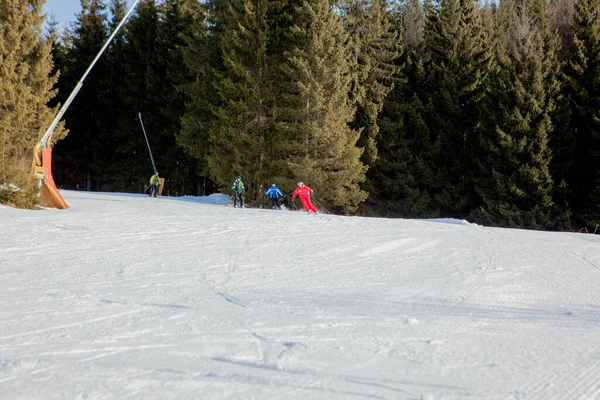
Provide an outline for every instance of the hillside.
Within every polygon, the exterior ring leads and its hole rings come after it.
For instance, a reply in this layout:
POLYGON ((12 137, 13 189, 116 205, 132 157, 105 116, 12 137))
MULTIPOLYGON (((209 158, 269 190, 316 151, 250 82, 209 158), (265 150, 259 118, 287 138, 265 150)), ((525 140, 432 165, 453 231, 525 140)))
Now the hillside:
POLYGON ((63 191, 72 208, 65 210, 24 211, 0 206, 1 237, 0 246, 0 397, 4 399, 439 399, 592 399, 600 397, 600 236, 488 228, 453 220, 392 220, 255 209, 236 209, 219 203, 224 198, 150 198, 146 196, 63 191))

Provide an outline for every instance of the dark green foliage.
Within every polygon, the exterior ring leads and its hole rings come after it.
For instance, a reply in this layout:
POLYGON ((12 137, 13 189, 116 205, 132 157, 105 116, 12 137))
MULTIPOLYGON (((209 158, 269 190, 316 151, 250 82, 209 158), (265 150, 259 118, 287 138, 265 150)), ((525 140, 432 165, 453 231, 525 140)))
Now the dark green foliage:
MULTIPOLYGON (((117 34, 88 77, 64 119, 79 133, 57 147, 57 181, 65 187, 99 190, 142 191, 153 171, 138 115, 142 113, 159 174, 168 180, 164 194, 197 193, 200 180, 194 167, 196 162, 176 144, 175 135, 179 133, 184 106, 184 96, 180 88, 192 79, 183 62, 183 48, 186 44, 186 37, 192 35, 190 23, 194 18, 202 19, 197 2, 189 0, 174 0, 163 2, 159 9, 154 0, 143 0, 138 5, 134 14, 117 34)), ((82 13, 74 26, 73 45, 66 54, 67 73, 61 81, 61 87, 72 89, 106 39, 125 15, 125 0, 110 0, 112 20, 108 22, 102 11, 106 6, 100 1, 84 1, 82 13)))
MULTIPOLYGON (((189 82, 184 82, 180 88, 185 95, 185 111, 181 119, 181 129, 176 135, 177 142, 198 164, 197 174, 206 178, 210 177, 206 159, 209 151, 209 141, 208 134, 213 118, 212 107, 217 105, 214 93, 213 84, 214 70, 219 69, 219 53, 216 35, 208 36, 207 17, 208 9, 202 7, 187 27, 189 34, 184 39, 185 43, 181 48, 183 60, 190 77, 189 82)), ((208 7, 215 6, 215 2, 207 2, 208 7)))
POLYGON ((417 217, 438 215, 464 217, 475 204, 476 195, 473 184, 474 164, 473 154, 478 142, 481 123, 481 105, 486 93, 491 65, 491 55, 488 35, 472 3, 449 0, 441 3, 437 8, 430 4, 423 6, 417 2, 408 2, 400 9, 401 15, 395 19, 402 37, 407 38, 407 50, 401 61, 402 83, 397 86, 387 100, 382 117, 380 160, 369 174, 374 190, 370 206, 385 214, 417 217), (424 14, 427 19, 424 27, 424 14))
POLYGON ((211 175, 219 185, 227 189, 237 174, 241 174, 248 187, 247 199, 262 199, 263 185, 275 171, 270 170, 269 163, 277 158, 271 153, 276 147, 275 134, 273 130, 273 94, 271 88, 274 79, 271 66, 266 52, 269 34, 269 27, 267 23, 268 2, 264 0, 237 0, 224 3, 221 8, 217 2, 215 9, 217 20, 221 23, 222 31, 216 32, 222 63, 222 70, 213 70, 214 76, 213 87, 218 98, 219 107, 212 107, 213 116, 212 122, 209 127, 209 138, 210 144, 207 160, 211 175))
POLYGON ((349 99, 351 64, 348 41, 341 20, 326 1, 318 5, 281 2, 233 0, 218 0, 207 3, 209 21, 207 34, 189 42, 185 59, 195 78, 187 87, 188 100, 182 130, 177 140, 190 154, 206 160, 206 171, 227 192, 233 177, 241 173, 246 183, 250 199, 262 199, 266 183, 277 179, 286 191, 292 189, 300 178, 324 194, 322 199, 342 208, 352 209, 366 196, 357 186, 364 178, 364 168, 356 157, 361 154, 356 147, 357 134, 347 126, 355 113, 349 99), (295 14, 297 18, 291 18, 287 12, 295 14))
POLYGON ((417 3, 408 3, 405 9, 406 19, 398 18, 404 24, 401 28, 402 36, 412 38, 403 62, 406 79, 403 87, 399 87, 389 99, 383 119, 389 121, 381 136, 382 141, 387 143, 381 149, 381 156, 385 161, 375 167, 378 177, 374 173, 370 175, 377 185, 376 197, 392 204, 388 206, 405 216, 437 215, 463 217, 467 215, 476 198, 473 182, 474 164, 473 153, 477 143, 481 119, 481 103, 486 94, 491 55, 488 37, 473 3, 466 1, 448 0, 442 2, 439 8, 430 8, 422 44, 419 38, 421 8, 417 3), (385 183, 388 178, 395 184, 385 183), (405 29, 415 30, 408 33, 405 29))
POLYGON ((568 50, 568 60, 563 65, 563 74, 564 86, 558 121, 558 129, 551 139, 555 154, 552 169, 563 190, 557 191, 555 201, 560 208, 571 213, 574 219, 573 224, 577 227, 594 228, 600 221, 599 201, 600 169, 600 4, 594 0, 582 0, 577 3, 573 28, 573 44, 568 50))
POLYGON ((400 55, 400 42, 397 32, 392 31, 390 27, 389 16, 386 12, 388 4, 386 0, 365 1, 361 0, 347 0, 340 3, 344 14, 345 25, 349 34, 350 54, 351 59, 356 60, 351 88, 349 93, 351 100, 355 103, 356 111, 350 126, 361 133, 358 144, 363 150, 362 160, 368 166, 373 165, 377 158, 377 140, 379 129, 377 118, 383 106, 384 100, 393 86, 393 76, 397 69, 394 62, 400 55))
POLYGON ((161 18, 158 30, 157 46, 153 60, 156 75, 163 78, 154 83, 156 94, 156 108, 155 122, 158 126, 155 137, 155 146, 160 150, 155 160, 160 167, 159 173, 169 181, 168 189, 171 194, 182 194, 187 193, 198 194, 202 193, 199 186, 200 176, 198 168, 198 161, 185 152, 183 148, 177 145, 176 136, 182 131, 182 119, 185 102, 184 86, 193 80, 194 76, 186 67, 184 56, 190 38, 204 35, 205 9, 197 0, 169 0, 163 2, 159 10, 161 18))
POLYGON ((379 149, 380 156, 375 165, 369 172, 369 180, 374 188, 368 206, 387 216, 422 217, 438 216, 438 211, 432 203, 431 192, 435 191, 439 184, 437 173, 432 162, 439 150, 439 141, 433 141, 427 123, 428 117, 433 111, 431 104, 424 104, 423 99, 427 97, 423 90, 426 77, 422 61, 415 48, 409 48, 403 58, 404 73, 406 83, 398 86, 393 90, 385 104, 380 123, 382 131, 379 149))
MULTIPOLYGON (((97 175, 98 171, 97 158, 100 153, 95 151, 95 146, 99 145, 99 135, 101 131, 100 112, 102 106, 98 94, 108 90, 102 78, 107 68, 105 59, 101 59, 89 74, 83 86, 71 104, 65 122, 71 134, 55 146, 55 163, 53 170, 57 184, 69 188, 77 188, 90 190, 97 187, 98 182, 97 175)), ((70 89, 66 92, 60 92, 60 98, 63 102, 73 89, 101 48, 107 37, 105 6, 101 0, 81 0, 82 10, 73 26, 71 48, 67 57, 68 66, 61 76, 61 87, 70 89)))
MULTIPOLYGON (((99 92, 100 112, 99 121, 100 128, 94 149, 97 174, 98 190, 113 191, 111 190, 135 191, 136 187, 132 183, 132 178, 129 174, 129 155, 120 151, 127 147, 130 140, 131 132, 128 127, 124 129, 122 115, 127 115, 125 98, 126 88, 123 84, 123 79, 125 75, 125 62, 127 58, 127 41, 126 36, 127 25, 119 31, 102 57, 103 61, 106 66, 105 73, 100 77, 106 90, 99 92)), ((111 0, 109 8, 112 16, 108 23, 108 31, 112 32, 124 16, 126 12, 126 5, 124 0, 111 0)))
POLYGON ((474 201, 473 175, 474 167, 472 156, 475 146, 478 141, 478 130, 480 123, 480 105, 486 91, 491 57, 489 41, 480 19, 474 8, 474 3, 468 1, 448 0, 442 2, 441 10, 430 17, 426 26, 425 39, 428 51, 429 61, 426 65, 428 79, 429 103, 435 110, 428 122, 433 142, 438 141, 440 151, 435 157, 435 167, 439 173, 439 187, 431 194, 435 208, 439 208, 443 215, 465 216, 474 201))
POLYGON ((557 90, 556 72, 557 68, 556 51, 557 38, 550 34, 545 23, 537 22, 537 13, 546 11, 537 0, 521 2, 518 8, 512 0, 506 0, 500 3, 498 14, 498 29, 495 58, 498 65, 490 86, 490 95, 486 101, 486 116, 480 138, 479 147, 475 153, 479 175, 476 179, 477 192, 481 198, 481 206, 471 214, 471 218, 480 223, 497 226, 505 226, 540 229, 550 225, 550 212, 552 208, 552 190, 553 182, 549 172, 550 154, 548 139, 552 128, 551 121, 557 90))
POLYGON ((142 114, 143 121, 159 174, 163 176, 166 172, 161 161, 163 153, 167 150, 160 147, 161 130, 160 117, 160 98, 163 90, 162 82, 165 78, 158 65, 157 59, 159 28, 159 13, 154 0, 142 0, 138 5, 136 13, 129 22, 125 37, 127 44, 127 56, 124 61, 123 68, 123 79, 129 84, 123 89, 124 107, 121 112, 120 125, 119 129, 127 139, 126 146, 121 146, 118 150, 120 158, 126 162, 126 178, 139 190, 147 185, 147 181, 153 172, 150 157, 139 119, 139 113, 142 114))
POLYGON ((434 215, 436 211, 431 209, 431 199, 429 192, 432 181, 431 159, 435 152, 435 147, 430 141, 430 133, 426 121, 426 110, 423 104, 426 100, 425 82, 426 78, 423 63, 423 37, 425 18, 423 5, 418 1, 409 1, 393 12, 391 18, 394 22, 394 28, 404 40, 407 49, 397 61, 399 68, 394 77, 397 83, 385 102, 378 124, 381 128, 378 146, 379 157, 374 166, 369 169, 367 176, 371 191, 369 199, 364 209, 370 209, 382 215, 393 216, 408 216, 419 217, 434 215))

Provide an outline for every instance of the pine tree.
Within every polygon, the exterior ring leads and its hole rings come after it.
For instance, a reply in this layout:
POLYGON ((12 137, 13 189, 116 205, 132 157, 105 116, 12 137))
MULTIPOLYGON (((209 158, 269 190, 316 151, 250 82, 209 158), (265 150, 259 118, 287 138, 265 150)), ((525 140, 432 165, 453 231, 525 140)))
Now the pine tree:
POLYGON ((197 172, 198 161, 185 152, 183 148, 177 144, 176 137, 180 134, 185 107, 184 86, 194 78, 192 74, 186 67, 184 56, 188 41, 197 35, 205 35, 205 20, 206 16, 205 7, 196 0, 167 0, 160 5, 159 10, 161 16, 158 33, 156 56, 154 60, 157 73, 166 78, 157 82, 157 106, 158 114, 155 122, 159 130, 156 144, 160 151, 157 157, 157 162, 161 164, 169 175, 163 175, 168 181, 168 187, 171 193, 198 193, 199 179, 197 172))
POLYGON ((433 217, 438 215, 439 210, 432 205, 432 190, 440 179, 436 174, 434 160, 439 151, 439 140, 432 136, 427 123, 429 117, 433 111, 426 88, 427 77, 424 65, 424 32, 425 18, 424 7, 419 0, 411 0, 394 12, 394 19, 399 36, 404 38, 405 50, 398 62, 400 70, 395 77, 398 82, 386 100, 380 118, 379 158, 367 174, 372 188, 368 204, 378 215, 413 217, 433 217))
MULTIPOLYGON (((88 190, 96 189, 98 185, 98 167, 96 163, 96 147, 100 130, 100 123, 99 112, 101 105, 98 95, 107 89, 102 86, 102 78, 106 70, 105 60, 101 58, 86 78, 83 86, 73 101, 64 117, 66 126, 71 133, 66 139, 58 143, 55 149, 55 179, 57 183, 68 188, 78 188, 88 190)), ((69 88, 67 95, 76 87, 77 83, 89 66, 102 47, 107 37, 105 7, 104 3, 99 0, 81 0, 82 9, 73 26, 72 37, 72 45, 68 57, 71 67, 61 75, 62 86, 69 88)))
POLYGON ((122 79, 126 83, 122 89, 124 105, 119 114, 119 131, 123 133, 124 139, 116 150, 123 179, 129 184, 128 190, 142 192, 147 185, 150 177, 154 172, 148 148, 145 141, 139 118, 141 114, 158 172, 162 176, 167 173, 161 159, 166 149, 158 147, 161 134, 160 114, 161 100, 163 87, 162 83, 166 78, 157 67, 159 26, 159 12, 155 0, 143 0, 137 5, 136 12, 128 22, 125 36, 126 46, 122 79))
POLYGON ((284 69, 286 81, 292 83, 282 101, 286 106, 284 118, 289 136, 289 154, 288 161, 289 175, 305 182, 315 190, 320 199, 350 212, 366 199, 367 194, 358 187, 364 181, 366 167, 360 162, 361 150, 356 146, 360 133, 349 126, 356 110, 348 97, 351 81, 351 72, 353 68, 347 36, 340 17, 332 10, 327 0, 315 0, 311 2, 304 2, 297 8, 296 23, 291 32, 295 47, 287 53, 287 62, 284 69))
POLYGON ((435 111, 430 103, 424 103, 427 99, 427 94, 424 90, 426 78, 422 60, 416 49, 408 47, 403 58, 403 73, 407 83, 398 86, 393 90, 385 104, 380 123, 382 128, 379 149, 380 156, 373 169, 369 171, 369 177, 374 187, 371 204, 380 215, 389 216, 418 217, 417 218, 438 216, 439 211, 433 203, 432 196, 441 179, 433 161, 439 152, 439 140, 432 136, 427 123, 429 116, 435 111))
POLYGON ((224 68, 220 71, 214 71, 216 78, 214 85, 218 95, 219 107, 213 108, 214 118, 209 131, 209 138, 211 145, 207 159, 210 171, 218 185, 228 189, 236 174, 242 175, 249 191, 247 195, 249 199, 262 199, 264 184, 273 172, 268 164, 279 158, 272 153, 278 148, 274 132, 273 97, 271 88, 273 77, 266 53, 269 35, 267 19, 268 5, 267 0, 230 0, 217 9, 217 18, 221 24, 218 41, 224 68))
MULTIPOLYGON (((217 15, 215 1, 210 1, 202 5, 205 19, 195 18, 188 28, 190 33, 185 39, 185 45, 182 50, 183 61, 192 78, 182 88, 185 95, 185 104, 184 113, 181 120, 181 129, 176 138, 178 144, 192 157, 198 161, 197 174, 203 178, 203 183, 210 178, 210 173, 207 163, 207 157, 209 150, 209 129, 214 120, 213 107, 217 106, 217 100, 214 94, 213 81, 216 75, 214 71, 220 69, 221 61, 218 41, 219 37, 218 32, 209 32, 209 26, 219 30, 220 24, 214 19, 217 15)), ((204 194, 205 186, 201 191, 199 187, 197 192, 204 194)))
POLYGON ((45 35, 45 39, 52 42, 52 51, 51 51, 53 62, 52 76, 53 75, 57 74, 58 80, 54 87, 58 90, 58 94, 49 102, 53 107, 62 102, 68 97, 67 88, 63 86, 64 79, 60 79, 61 75, 67 71, 70 65, 69 54, 69 48, 71 45, 71 37, 66 29, 61 29, 57 20, 52 19, 46 23, 47 27, 45 35))
MULTIPOLYGON (((43 1, 21 0, 3 0, 0 4, 0 72, 0 203, 30 208, 37 203, 37 193, 30 180, 31 166, 34 145, 39 141, 51 123, 58 109, 46 106, 57 93, 53 88, 58 76, 51 73, 53 65, 51 53, 54 38, 44 39, 42 33, 43 20, 42 15, 43 1)), ((51 143, 55 142, 66 135, 61 123, 55 130, 51 143)))
MULTIPOLYGON (((132 133, 129 128, 123 128, 123 120, 122 116, 126 115, 127 105, 125 99, 125 89, 128 84, 124 78, 126 61, 128 57, 128 44, 126 38, 128 24, 125 24, 116 35, 102 56, 103 73, 98 78, 101 87, 106 89, 98 92, 98 129, 94 143, 94 160, 98 175, 95 180, 99 183, 95 190, 110 191, 132 191, 131 178, 127 172, 129 154, 123 154, 121 150, 126 147, 132 133)), ((126 0, 110 0, 109 9, 111 17, 108 21, 108 31, 112 33, 126 14, 126 0)))
POLYGON ((475 201, 475 194, 473 190, 472 176, 474 168, 473 151, 478 141, 478 131, 481 121, 480 115, 481 103, 486 91, 491 57, 490 44, 478 14, 474 9, 476 3, 471 1, 443 0, 440 9, 430 15, 425 32, 428 61, 426 65, 428 100, 423 102, 431 112, 425 120, 429 128, 431 136, 431 143, 436 143, 440 151, 433 160, 440 179, 430 193, 432 197, 432 207, 447 216, 464 217, 475 201))
POLYGON ((388 5, 387 0, 344 0, 341 4, 344 14, 344 21, 349 35, 351 54, 352 59, 356 60, 352 84, 350 92, 351 100, 355 102, 356 111, 354 119, 351 124, 352 129, 362 132, 357 145, 364 149, 362 160, 367 165, 373 165, 377 158, 377 140, 379 129, 377 118, 382 109, 384 100, 393 86, 393 81, 392 77, 396 71, 395 61, 400 55, 400 41, 396 33, 391 30, 386 9, 388 5))
POLYGON ((598 207, 600 188, 600 3, 595 0, 581 0, 577 3, 573 28, 573 45, 568 49, 569 59, 563 66, 564 95, 560 110, 559 127, 553 137, 552 144, 555 154, 553 162, 553 172, 556 180, 561 183, 562 190, 557 191, 556 198, 558 205, 573 214, 575 227, 583 226, 593 228, 600 222, 600 214, 598 207))
POLYGON ((482 200, 482 207, 470 215, 475 221, 489 225, 529 228, 542 228, 548 226, 552 204, 551 193, 553 183, 549 170, 550 154, 548 139, 552 128, 551 119, 557 91, 555 70, 557 66, 556 49, 557 38, 550 35, 546 18, 540 18, 540 13, 546 16, 546 11, 537 0, 521 2, 518 7, 514 0, 506 0, 499 4, 496 55, 498 67, 493 79, 492 94, 488 99, 488 123, 481 136, 481 147, 477 154, 481 176, 476 181, 477 190, 482 200))

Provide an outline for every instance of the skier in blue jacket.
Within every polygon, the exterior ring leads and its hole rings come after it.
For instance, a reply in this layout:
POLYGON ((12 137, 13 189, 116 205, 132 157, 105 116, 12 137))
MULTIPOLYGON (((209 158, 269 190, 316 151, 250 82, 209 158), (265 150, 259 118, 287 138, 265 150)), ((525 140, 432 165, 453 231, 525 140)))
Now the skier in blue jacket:
POLYGON ((272 183, 272 184, 267 190, 264 195, 267 196, 271 199, 272 207, 281 210, 281 207, 279 202, 279 198, 284 196, 282 191, 277 187, 276 183, 272 183))

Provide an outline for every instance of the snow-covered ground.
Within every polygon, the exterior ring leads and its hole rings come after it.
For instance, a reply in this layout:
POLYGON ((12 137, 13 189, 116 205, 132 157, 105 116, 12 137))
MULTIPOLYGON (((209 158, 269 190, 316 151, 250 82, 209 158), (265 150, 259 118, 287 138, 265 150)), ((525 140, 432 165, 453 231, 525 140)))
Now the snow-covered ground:
POLYGON ((0 399, 333 399, 600 399, 600 235, 486 228, 451 219, 438 221, 363 218, 256 209, 233 209, 219 195, 206 198, 150 198, 146 196, 63 191, 72 208, 65 210, 24 211, 0 206, 0 399))

